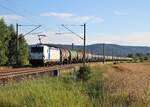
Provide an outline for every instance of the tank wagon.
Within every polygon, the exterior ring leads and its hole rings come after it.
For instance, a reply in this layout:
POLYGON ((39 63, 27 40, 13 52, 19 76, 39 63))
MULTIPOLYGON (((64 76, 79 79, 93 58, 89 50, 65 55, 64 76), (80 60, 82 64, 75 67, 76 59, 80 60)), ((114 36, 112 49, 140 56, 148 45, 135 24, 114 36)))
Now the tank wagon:
MULTIPOLYGON (((59 48, 52 46, 44 45, 44 44, 42 45, 39 44, 35 45, 30 45, 29 48, 29 59, 30 63, 34 66, 40 66, 56 64, 61 64, 74 63, 83 62, 83 52, 74 50, 71 50, 63 48, 59 48)), ((85 61, 88 62, 102 62, 103 60, 103 56, 101 55, 96 55, 89 53, 86 52, 85 55, 85 61)), ((105 56, 105 61, 131 61, 132 59, 133 58, 123 57, 119 57, 113 56, 115 57, 109 56, 105 56)))
POLYGON ((69 50, 64 48, 60 48, 60 57, 61 61, 60 59, 61 63, 61 64, 65 64, 69 62, 70 61, 69 57, 70 59, 70 54, 69 50))
POLYGON ((70 63, 74 63, 78 61, 77 58, 78 58, 77 51, 75 50, 69 50, 70 54, 70 63))
POLYGON ((87 61, 87 62, 91 62, 92 56, 92 54, 91 53, 87 53, 87 59, 86 57, 87 61))
POLYGON ((82 62, 83 60, 83 52, 79 51, 77 51, 78 59, 79 62, 82 62))

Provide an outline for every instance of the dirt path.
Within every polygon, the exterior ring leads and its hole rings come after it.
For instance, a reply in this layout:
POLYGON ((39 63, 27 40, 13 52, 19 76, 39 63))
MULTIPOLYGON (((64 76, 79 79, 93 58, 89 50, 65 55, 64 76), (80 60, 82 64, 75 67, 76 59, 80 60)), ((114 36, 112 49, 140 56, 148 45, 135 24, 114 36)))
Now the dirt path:
POLYGON ((107 72, 104 73, 104 77, 105 76, 107 81, 108 81, 109 86, 112 91, 112 92, 117 93, 123 93, 121 92, 128 93, 134 99, 138 99, 144 96, 150 96, 150 64, 119 64, 115 65, 110 65, 112 66, 108 67, 107 72))

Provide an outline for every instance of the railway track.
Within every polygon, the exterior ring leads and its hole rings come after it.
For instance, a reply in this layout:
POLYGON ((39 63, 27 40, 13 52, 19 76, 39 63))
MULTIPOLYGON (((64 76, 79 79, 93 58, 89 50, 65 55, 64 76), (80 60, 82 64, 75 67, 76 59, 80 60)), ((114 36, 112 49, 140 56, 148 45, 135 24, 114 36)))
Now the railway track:
MULTIPOLYGON (((10 69, 4 72, 0 72, 0 80, 3 82, 5 82, 9 80, 10 79, 21 77, 23 76, 34 75, 45 73, 49 73, 50 74, 54 71, 60 72, 58 71, 64 69, 75 68, 76 66, 80 66, 81 64, 81 63, 79 64, 73 64, 59 65, 52 66, 48 67, 44 67, 30 68, 18 68, 10 69)), ((94 63, 89 63, 92 64, 96 64, 94 63)))

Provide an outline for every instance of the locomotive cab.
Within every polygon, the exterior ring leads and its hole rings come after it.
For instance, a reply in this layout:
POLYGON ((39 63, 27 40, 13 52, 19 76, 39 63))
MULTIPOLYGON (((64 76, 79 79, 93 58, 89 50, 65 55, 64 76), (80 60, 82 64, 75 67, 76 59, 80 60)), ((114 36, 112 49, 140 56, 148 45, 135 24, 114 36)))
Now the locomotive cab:
POLYGON ((30 46, 29 51, 30 49, 29 55, 30 53, 30 57, 29 60, 32 65, 37 66, 45 64, 44 63, 44 59, 43 61, 44 57, 44 53, 43 55, 44 51, 44 47, 41 45, 35 45, 37 46, 33 45, 35 46, 30 46))

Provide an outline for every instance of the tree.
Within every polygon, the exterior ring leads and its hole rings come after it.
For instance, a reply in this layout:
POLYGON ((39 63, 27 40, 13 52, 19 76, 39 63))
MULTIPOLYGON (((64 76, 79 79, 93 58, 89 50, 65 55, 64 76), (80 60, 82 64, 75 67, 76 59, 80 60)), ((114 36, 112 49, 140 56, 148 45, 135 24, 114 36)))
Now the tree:
POLYGON ((133 54, 128 54, 128 57, 133 58, 133 54))
MULTIPOLYGON (((15 30, 13 26, 13 25, 8 26, 4 21, 3 19, 0 19, 0 65, 12 65, 16 64, 16 56, 17 52, 16 47, 16 37, 17 39, 16 35, 15 30)), ((22 36, 24 35, 19 35, 20 50, 19 54, 20 52, 20 61, 19 59, 20 65, 22 65, 27 64, 28 62, 28 45, 24 37, 22 36)))
POLYGON ((7 49, 8 44, 9 34, 7 26, 3 19, 1 19, 0 22, 0 65, 4 65, 7 64, 8 60, 7 56, 8 52, 8 47, 7 49))
POLYGON ((16 64, 16 35, 13 25, 11 25, 9 26, 10 34, 11 39, 9 40, 8 47, 9 51, 8 52, 8 57, 9 65, 13 65, 16 64))
POLYGON ((5 49, 3 45, 2 41, 0 41, 0 65, 5 65, 7 62, 7 58, 5 54, 5 52, 6 54, 5 49))
POLYGON ((29 63, 28 58, 29 57, 28 52, 28 45, 23 35, 21 35, 23 34, 19 35, 19 49, 20 47, 19 51, 20 49, 19 53, 20 57, 19 59, 20 65, 25 65, 29 63))

